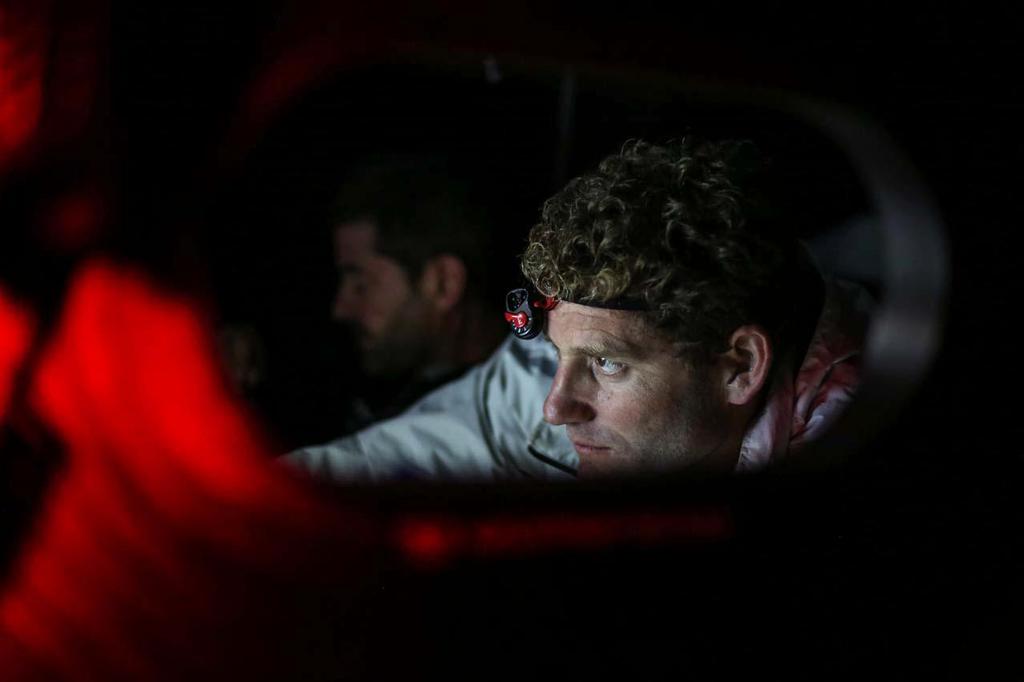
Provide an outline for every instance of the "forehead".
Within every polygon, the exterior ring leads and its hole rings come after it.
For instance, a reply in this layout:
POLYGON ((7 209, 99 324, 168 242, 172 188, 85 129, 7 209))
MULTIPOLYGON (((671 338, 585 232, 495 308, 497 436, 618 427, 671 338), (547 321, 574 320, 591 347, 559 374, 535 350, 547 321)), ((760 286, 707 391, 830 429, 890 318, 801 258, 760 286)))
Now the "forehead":
POLYGON ((341 263, 356 262, 375 255, 376 235, 376 226, 368 219, 339 223, 334 230, 335 261, 341 263))
POLYGON ((671 349, 671 345, 665 337, 656 330, 640 312, 606 309, 565 302, 560 302, 548 315, 547 335, 562 352, 576 350, 605 350, 612 353, 640 356, 671 349))

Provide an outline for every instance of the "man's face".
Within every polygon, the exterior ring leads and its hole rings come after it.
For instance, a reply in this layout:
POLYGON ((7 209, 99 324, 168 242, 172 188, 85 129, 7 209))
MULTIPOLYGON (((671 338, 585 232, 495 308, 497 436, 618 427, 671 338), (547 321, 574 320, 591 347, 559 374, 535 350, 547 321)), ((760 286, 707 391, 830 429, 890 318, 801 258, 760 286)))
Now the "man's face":
POLYGON ((559 368, 544 405, 544 418, 552 424, 563 425, 580 458, 580 477, 627 471, 656 470, 681 467, 699 463, 718 453, 727 441, 726 399, 709 369, 702 371, 692 368, 674 353, 673 345, 646 322, 640 313, 604 309, 562 302, 548 316, 547 336, 559 351, 559 368))
POLYGON ((430 311, 399 262, 376 251, 376 229, 371 221, 357 221, 337 225, 334 234, 335 260, 340 277, 333 307, 333 318, 350 324, 354 329, 361 352, 363 369, 371 376, 396 376, 424 364, 432 328, 430 311))

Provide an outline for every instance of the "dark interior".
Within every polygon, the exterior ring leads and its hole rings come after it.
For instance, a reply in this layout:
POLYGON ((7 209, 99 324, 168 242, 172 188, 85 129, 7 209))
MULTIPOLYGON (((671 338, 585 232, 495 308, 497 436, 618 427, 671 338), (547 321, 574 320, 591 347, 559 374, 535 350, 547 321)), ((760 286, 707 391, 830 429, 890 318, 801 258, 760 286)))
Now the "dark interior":
POLYGON ((490 260, 495 315, 499 315, 505 291, 521 283, 516 261, 544 200, 571 178, 591 168, 631 137, 664 142, 697 130, 706 137, 750 139, 772 160, 770 190, 792 232, 807 240, 825 270, 862 282, 877 297, 882 293, 881 251, 869 205, 850 165, 833 143, 801 121, 766 106, 725 101, 665 78, 649 78, 638 84, 620 76, 498 63, 493 59, 434 65, 390 64, 341 70, 292 102, 261 139, 212 208, 206 230, 213 293, 227 322, 252 325, 267 342, 268 379, 250 399, 287 449, 339 437, 336 416, 360 381, 346 339, 328 318, 334 283, 328 210, 339 185, 354 165, 402 153, 444 158, 487 207, 493 250, 490 260))
MULTIPOLYGON (((1022 604, 1021 463, 1014 313, 1020 301, 1018 204, 1024 86, 1019 77, 1019 23, 1007 13, 932 11, 904 19, 850 6, 835 16, 779 16, 767 9, 683 22, 645 2, 623 9, 511 6, 489 11, 469 5, 391 13, 382 8, 267 2, 240 8, 94 6, 104 28, 95 41, 105 77, 86 131, 39 151, 0 184, 0 284, 40 320, 3 416, 4 575, 12 580, 68 470, 70 444, 34 417, 27 386, 57 327, 76 268, 97 254, 139 268, 170 291, 184 292, 218 324, 248 323, 265 336, 269 378, 260 392, 237 399, 280 450, 336 436, 331 417, 359 385, 345 363, 345 342, 327 316, 334 279, 325 209, 338 175, 367 155, 442 150, 495 201, 495 268, 514 280, 515 256, 544 196, 630 137, 671 138, 692 129, 751 138, 777 159, 794 231, 807 238, 824 266, 866 284, 883 301, 893 298, 885 229, 844 148, 788 111, 778 93, 795 93, 878 123, 917 170, 940 212, 948 247, 943 296, 926 301, 942 342, 924 374, 880 384, 880 417, 827 446, 853 455, 832 467, 796 467, 727 480, 677 476, 572 486, 393 486, 308 490, 343 513, 351 534, 295 535, 273 500, 231 506, 206 490, 181 489, 183 499, 209 515, 166 519, 116 459, 97 460, 117 485, 89 489, 66 543, 42 548, 51 580, 79 580, 64 593, 33 582, 23 606, 44 621, 45 648, 20 651, 0 625, 0 666, 11 660, 11 679, 128 679, 222 679, 390 679, 398 677, 731 677, 752 666, 760 677, 1020 677, 1015 624, 1022 604), (84 247, 57 249, 34 229, 35 210, 87 178, 108 189, 107 229, 84 247), (333 58, 259 125, 246 96, 282 55, 325 35, 360 58, 333 58), (420 563, 394 529, 424 520, 453 535, 523 522, 530 529, 498 550, 454 541, 443 561, 420 563), (653 532, 681 519, 714 520, 712 531, 653 532), (640 534, 592 534, 594 518, 604 528, 626 519, 640 534), (137 521, 137 535, 113 533, 103 522, 137 521), (74 610, 95 595, 109 595, 97 611, 74 610), (893 406, 883 400, 889 387, 907 399, 893 406)), ((155 434, 145 454, 158 463, 170 453, 155 434)), ((54 22, 75 20, 76 13, 55 2, 54 22)), ((912 249, 900 253, 909 272, 917 263, 912 249)))

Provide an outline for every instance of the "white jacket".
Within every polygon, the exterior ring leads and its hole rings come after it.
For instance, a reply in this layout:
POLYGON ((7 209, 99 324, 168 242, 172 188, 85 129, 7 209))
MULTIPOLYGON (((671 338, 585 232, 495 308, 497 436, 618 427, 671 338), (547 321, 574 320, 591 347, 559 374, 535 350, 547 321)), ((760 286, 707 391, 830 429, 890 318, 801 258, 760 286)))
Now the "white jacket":
MULTIPOLYGON (((403 414, 327 444, 300 449, 286 456, 287 461, 317 477, 350 482, 413 479, 451 479, 494 480, 527 478, 557 480, 574 478, 579 459, 562 426, 552 426, 542 419, 542 406, 558 366, 554 347, 542 338, 526 342, 510 336, 488 360, 472 369, 461 378, 430 393, 403 414)), ((859 356, 871 302, 862 288, 848 283, 828 281, 825 304, 800 370, 778 372, 765 406, 752 423, 742 443, 737 471, 758 470, 790 450, 819 437, 852 399, 859 379, 859 356)))
POLYGON ((286 459, 318 477, 344 481, 371 481, 409 479, 460 479, 493 480, 521 478, 573 479, 579 459, 563 428, 542 421, 542 406, 558 365, 553 345, 540 338, 525 342, 510 335, 488 360, 468 371, 464 376, 427 395, 401 415, 373 425, 353 435, 323 445, 304 448, 289 454, 286 459))

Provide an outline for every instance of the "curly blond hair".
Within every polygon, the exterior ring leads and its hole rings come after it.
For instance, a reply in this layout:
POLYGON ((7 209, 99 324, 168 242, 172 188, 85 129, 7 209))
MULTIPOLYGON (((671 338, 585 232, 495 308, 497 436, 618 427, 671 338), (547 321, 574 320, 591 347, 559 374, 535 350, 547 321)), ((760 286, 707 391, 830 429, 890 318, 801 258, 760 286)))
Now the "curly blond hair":
POLYGON ((778 344, 789 340, 785 332, 797 309, 809 300, 808 274, 820 281, 795 238, 780 236, 784 230, 746 187, 767 167, 751 143, 734 141, 714 142, 687 138, 660 146, 637 140, 627 142, 619 153, 604 159, 595 171, 576 178, 543 205, 541 221, 532 228, 521 264, 523 273, 542 294, 578 303, 640 309, 684 351, 722 352, 730 333, 744 323, 761 324, 778 344))

